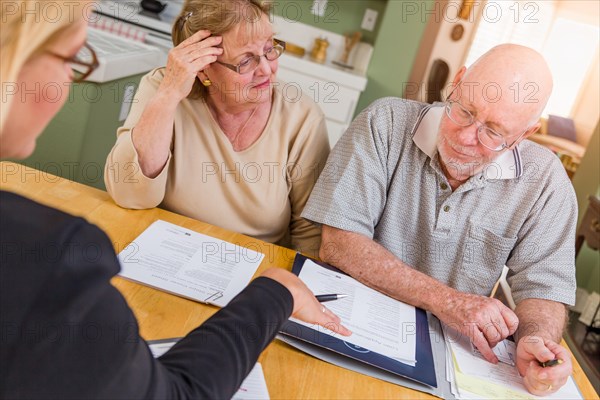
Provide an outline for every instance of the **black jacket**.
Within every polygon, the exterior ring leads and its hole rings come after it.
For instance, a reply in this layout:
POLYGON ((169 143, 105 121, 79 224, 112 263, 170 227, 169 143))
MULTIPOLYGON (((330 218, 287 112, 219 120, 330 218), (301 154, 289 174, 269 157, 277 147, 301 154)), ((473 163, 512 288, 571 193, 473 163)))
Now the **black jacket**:
POLYGON ((230 399, 255 363, 258 357, 291 313, 294 302, 288 289, 268 278, 257 278, 228 305, 180 341, 168 352, 155 361, 144 340, 139 337, 137 321, 123 297, 109 282, 120 268, 110 240, 100 229, 82 219, 39 204, 12 193, 0 191, 0 398, 104 398, 108 399, 193 398, 230 399))

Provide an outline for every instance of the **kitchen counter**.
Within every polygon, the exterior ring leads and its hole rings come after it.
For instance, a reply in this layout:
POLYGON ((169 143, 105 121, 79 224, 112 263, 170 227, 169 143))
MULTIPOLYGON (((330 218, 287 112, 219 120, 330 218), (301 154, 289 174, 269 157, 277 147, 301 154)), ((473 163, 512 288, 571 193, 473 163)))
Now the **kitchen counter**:
POLYGON ((279 66, 295 71, 316 77, 316 78, 331 82, 335 82, 339 84, 355 90, 363 91, 366 87, 367 83, 367 78, 364 73, 360 73, 353 70, 344 68, 336 65, 330 62, 323 64, 312 61, 308 55, 301 57, 284 53, 280 59, 279 66))
POLYGON ((343 51, 345 43, 345 37, 341 35, 274 15, 273 22, 276 37, 280 39, 305 49, 306 53, 303 57, 292 54, 284 53, 279 60, 279 67, 278 78, 287 83, 300 89, 320 106, 325 114, 330 143, 332 147, 345 131, 353 119, 360 95, 366 88, 368 81, 366 73, 373 49, 372 45, 358 42, 350 55, 348 62, 353 65, 355 69, 346 69, 331 62, 339 59, 343 51), (326 53, 326 60, 323 64, 311 60, 310 54, 316 38, 326 38, 329 44, 326 53))

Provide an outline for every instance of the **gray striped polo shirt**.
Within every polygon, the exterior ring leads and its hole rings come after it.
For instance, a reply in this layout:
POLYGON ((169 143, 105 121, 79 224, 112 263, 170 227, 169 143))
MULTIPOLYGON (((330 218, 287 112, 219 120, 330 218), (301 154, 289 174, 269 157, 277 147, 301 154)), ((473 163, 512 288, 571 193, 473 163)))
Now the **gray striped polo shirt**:
POLYGON ((383 98, 373 103, 357 117, 334 148, 303 212, 303 217, 314 222, 365 235, 382 245, 407 264, 458 290, 488 296, 505 266, 509 268, 508 280, 516 303, 527 298, 540 298, 572 305, 575 299, 574 241, 577 212, 574 190, 558 158, 545 148, 527 140, 512 151, 504 152, 482 172, 473 176, 453 192, 439 164, 436 144, 439 124, 444 112, 443 104, 429 105, 397 98, 383 98))

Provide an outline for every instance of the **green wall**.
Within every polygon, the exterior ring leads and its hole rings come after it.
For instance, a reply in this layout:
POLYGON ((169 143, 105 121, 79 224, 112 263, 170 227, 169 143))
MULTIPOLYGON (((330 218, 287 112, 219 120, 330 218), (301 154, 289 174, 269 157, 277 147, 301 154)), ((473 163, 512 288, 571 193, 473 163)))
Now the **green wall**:
MULTIPOLYGON (((588 144, 586 152, 576 173, 573 179, 573 185, 577 194, 579 213, 579 224, 587 208, 589 195, 595 195, 600 196, 600 124, 598 124, 593 135, 588 144)), ((589 292, 600 292, 600 252, 591 250, 585 243, 581 249, 576 261, 576 269, 578 286, 585 289, 589 292)))
MULTIPOLYGON (((302 23, 343 35, 359 30, 362 34, 362 41, 371 44, 375 43, 379 31, 388 0, 329 0, 323 17, 311 14, 313 0, 273 0, 273 8, 274 14, 281 16, 293 21, 297 21, 302 23), (365 11, 368 8, 378 11, 378 15, 374 31, 370 32, 360 28, 365 11)), ((390 2, 394 2, 398 0, 390 0, 390 2)))
POLYGON ((433 0, 419 1, 389 0, 375 44, 374 51, 367 74, 369 79, 367 87, 360 97, 356 112, 357 114, 376 99, 387 96, 401 96, 403 92, 403 87, 408 80, 427 21, 425 11, 433 9, 433 0))
POLYGON ((118 120, 126 87, 133 85, 136 89, 143 74, 139 74, 117 80, 99 84, 88 82, 71 85, 69 98, 62 109, 49 124, 36 142, 36 148, 32 155, 23 160, 13 160, 30 167, 104 190, 103 170, 106 159, 116 140, 116 130, 125 122, 118 120))

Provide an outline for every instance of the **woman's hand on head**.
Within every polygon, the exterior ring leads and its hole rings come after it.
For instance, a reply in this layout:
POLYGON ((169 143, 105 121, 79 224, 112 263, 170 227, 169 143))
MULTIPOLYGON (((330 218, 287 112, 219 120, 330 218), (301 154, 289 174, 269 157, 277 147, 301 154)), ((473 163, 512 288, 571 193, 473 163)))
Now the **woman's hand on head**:
POLYGON ((211 36, 210 32, 206 30, 200 30, 169 51, 165 75, 159 89, 159 91, 178 102, 188 96, 199 71, 201 71, 207 66, 217 60, 217 56, 223 53, 223 49, 219 47, 214 47, 222 42, 222 36, 211 36))
POLYGON ((316 300, 313 294, 303 282, 295 275, 290 272, 280 268, 272 268, 263 272, 262 276, 275 280, 287 288, 290 292, 294 300, 294 305, 292 313, 292 317, 296 318, 308 323, 317 324, 342 335, 347 336, 351 335, 351 331, 342 325, 340 318, 316 300))

